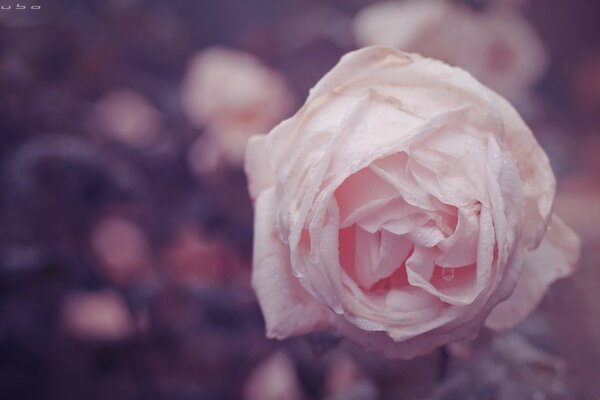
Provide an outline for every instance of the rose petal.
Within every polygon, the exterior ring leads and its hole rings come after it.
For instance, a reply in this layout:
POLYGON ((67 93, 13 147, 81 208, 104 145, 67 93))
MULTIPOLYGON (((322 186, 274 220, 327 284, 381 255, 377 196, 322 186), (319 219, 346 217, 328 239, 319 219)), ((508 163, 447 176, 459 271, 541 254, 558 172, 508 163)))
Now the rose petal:
POLYGON ((413 177, 407 169, 408 161, 408 153, 400 152, 375 161, 370 167, 379 177, 393 186, 402 196, 403 200, 412 205, 428 210, 434 210, 436 209, 432 203, 431 196, 420 187, 416 182, 413 177))
MULTIPOLYGON (((411 169, 415 168, 415 163, 421 167, 415 171, 420 178, 425 180, 428 175, 432 181, 427 185, 434 190, 428 192, 433 194, 438 193, 439 200, 446 199, 446 203, 457 205, 467 204, 475 200, 488 205, 487 186, 487 180, 485 174, 480 173, 486 166, 485 147, 481 140, 472 132, 472 128, 461 127, 459 132, 454 132, 454 129, 448 129, 435 135, 428 136, 422 143, 416 143, 411 146, 409 165, 411 169), (428 170, 430 174, 425 174, 424 169, 428 170), (417 173, 421 170, 421 176, 417 173)), ((420 184, 425 183, 419 180, 420 184)))
POLYGON ((434 305, 438 302, 437 298, 418 288, 406 287, 408 288, 396 289, 391 289, 386 296, 386 304, 392 308, 408 312, 418 310, 422 310, 430 307, 434 305))
POLYGON ((525 214, 523 224, 523 239, 528 242, 528 248, 536 248, 542 239, 551 215, 556 183, 548 158, 525 123, 516 111, 505 99, 498 97, 497 101, 505 124, 504 130, 506 134, 505 141, 514 159, 518 160, 517 165, 522 183, 523 194, 525 201, 525 214))
POLYGON ((426 226, 415 227, 408 235, 408 236, 416 246, 432 247, 438 244, 444 237, 443 233, 438 227, 434 226, 426 226))
POLYGON ((579 257, 580 247, 580 241, 576 234, 557 217, 553 216, 546 235, 539 247, 526 255, 525 265, 513 294, 505 301, 496 306, 486 321, 486 326, 496 330, 508 329, 523 320, 541 301, 547 289, 553 282, 570 274, 574 271, 576 262, 579 257))
POLYGON ((361 227, 369 232, 374 233, 379 230, 384 229, 399 235, 405 234, 415 228, 421 226, 432 218, 417 208, 406 203, 403 199, 397 198, 380 207, 370 211, 370 213, 363 215, 358 222, 361 227))
POLYGON ((355 273, 359 281, 365 288, 369 288, 380 280, 389 276, 398 268, 402 266, 412 247, 412 243, 407 238, 390 233, 385 231, 373 234, 368 232, 357 226, 354 247, 355 245, 355 273))
POLYGON ((413 253, 406 262, 406 265, 409 283, 414 286, 422 288, 426 290, 429 286, 428 282, 432 275, 435 266, 434 259, 440 254, 436 250, 418 246, 414 249, 413 253))
POLYGON ((344 228, 354 223, 366 214, 375 210, 388 202, 398 196, 397 191, 391 186, 379 178, 370 169, 365 168, 349 176, 335 192, 335 196, 340 210, 340 227, 344 228))
POLYGON ((255 233, 253 261, 252 283, 265 318, 267 337, 281 339, 291 336, 321 329, 327 326, 328 316, 328 310, 307 293, 300 283, 298 279, 293 276, 290 263, 289 250, 279 240, 274 230, 275 226, 275 190, 271 188, 261 193, 257 199, 255 215, 255 233))
POLYGON ((447 303, 455 305, 465 305, 472 304, 479 295, 487 288, 491 287, 491 279, 493 267, 494 233, 490 212, 487 207, 483 207, 481 211, 479 233, 477 248, 477 262, 474 275, 471 269, 462 268, 452 271, 452 279, 446 280, 434 275, 435 262, 442 253, 439 249, 416 248, 413 254, 406 263, 409 281, 411 285, 419 287, 447 303))
POLYGON ((447 238, 441 241, 437 246, 444 252, 435 262, 442 267, 458 267, 472 264, 476 261, 477 247, 479 230, 479 226, 477 218, 474 214, 460 209, 458 219, 458 223, 455 232, 447 238))

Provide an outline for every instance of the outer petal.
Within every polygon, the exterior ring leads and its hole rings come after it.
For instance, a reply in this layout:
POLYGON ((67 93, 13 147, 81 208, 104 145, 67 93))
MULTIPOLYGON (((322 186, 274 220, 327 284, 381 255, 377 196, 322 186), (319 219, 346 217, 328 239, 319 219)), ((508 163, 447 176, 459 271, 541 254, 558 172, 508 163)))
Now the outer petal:
POLYGON ((580 241, 577 235, 556 216, 553 216, 546 235, 539 247, 526 255, 525 265, 513 294, 505 301, 496 306, 486 321, 486 326, 496 330, 508 329, 521 321, 538 305, 547 289, 556 280, 567 276, 571 274, 579 257, 580 247, 580 241))
POLYGON ((261 192, 275 184, 275 176, 267 160, 267 156, 265 147, 266 135, 255 135, 250 137, 247 143, 244 165, 244 170, 248 179, 248 190, 253 201, 256 201, 261 192))
POLYGON ((504 141, 516 162, 523 187, 523 192, 525 203, 525 212, 523 226, 523 234, 526 246, 530 249, 536 248, 542 239, 552 212, 552 206, 555 193, 556 181, 547 156, 519 114, 505 99, 497 97, 498 105, 503 118, 505 133, 504 141))
POLYGON ((305 291, 298 280, 292 273, 288 248, 281 243, 275 230, 275 211, 276 205, 274 187, 262 192, 257 199, 255 217, 255 230, 252 283, 265 318, 267 335, 270 338, 284 339, 290 336, 307 333, 327 327, 327 322, 329 310, 320 304, 305 291))

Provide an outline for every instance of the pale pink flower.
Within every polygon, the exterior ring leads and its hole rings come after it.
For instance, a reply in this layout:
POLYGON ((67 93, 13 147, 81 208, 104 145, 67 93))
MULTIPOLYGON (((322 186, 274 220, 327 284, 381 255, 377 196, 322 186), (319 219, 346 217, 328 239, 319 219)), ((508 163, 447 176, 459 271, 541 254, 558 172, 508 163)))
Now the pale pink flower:
POLYGON ((289 110, 292 103, 292 97, 282 75, 264 65, 257 59, 251 55, 240 51, 217 47, 213 47, 202 51, 193 57, 188 66, 181 91, 181 99, 183 108, 190 121, 197 127, 205 129, 204 133, 194 145, 190 154, 190 162, 193 170, 200 172, 209 171, 222 164, 241 165, 246 143, 249 136, 269 131, 289 110))
POLYGON ((312 90, 304 106, 291 118, 278 125, 267 135, 253 137, 249 142, 245 164, 251 196, 255 199, 255 234, 252 282, 265 317, 268 337, 280 339, 317 330, 335 329, 366 348, 393 356, 408 357, 423 354, 440 345, 475 336, 484 323, 493 328, 507 328, 522 320, 540 301, 549 283, 572 272, 579 253, 579 239, 558 217, 551 215, 556 182, 547 157, 512 105, 461 70, 437 61, 383 47, 371 47, 347 54, 312 90))
POLYGON ((486 85, 513 101, 526 102, 529 91, 545 71, 547 62, 544 46, 528 21, 515 10, 508 7, 491 7, 479 13, 460 3, 443 0, 411 0, 403 1, 377 3, 362 10, 355 18, 354 31, 359 45, 384 45, 438 59, 465 69, 486 85))

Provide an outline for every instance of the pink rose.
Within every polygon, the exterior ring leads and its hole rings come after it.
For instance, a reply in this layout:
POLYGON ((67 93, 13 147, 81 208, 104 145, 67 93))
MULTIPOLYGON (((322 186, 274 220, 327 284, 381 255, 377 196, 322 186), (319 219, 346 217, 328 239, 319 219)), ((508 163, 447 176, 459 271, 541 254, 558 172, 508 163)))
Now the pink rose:
POLYGON ((440 345, 475 336, 484 323, 493 328, 508 328, 523 319, 539 302, 549 284, 571 272, 578 257, 579 238, 551 212, 556 182, 545 154, 511 104, 462 71, 438 61, 384 47, 369 47, 348 54, 312 89, 304 106, 292 117, 278 125, 266 136, 254 136, 248 143, 245 166, 251 195, 255 201, 255 234, 252 282, 266 321, 267 336, 280 339, 317 330, 334 329, 368 349, 405 358, 423 354, 440 345))
POLYGON ((189 64, 181 91, 182 106, 192 124, 205 130, 204 134, 193 147, 190 154, 190 161, 193 169, 198 172, 208 172, 221 164, 238 165, 242 163, 245 146, 249 136, 267 132, 286 115, 292 104, 292 96, 282 76, 265 66, 251 55, 240 51, 217 47, 213 47, 202 51, 193 57, 189 64))
POLYGON ((378 3, 362 10, 355 19, 354 28, 356 39, 360 45, 386 45, 405 51, 416 52, 428 57, 436 58, 467 70, 483 83, 514 101, 524 102, 531 87, 543 74, 547 63, 544 47, 531 25, 517 11, 507 7, 489 8, 479 13, 460 3, 443 0, 410 0, 403 2, 390 2, 378 3))

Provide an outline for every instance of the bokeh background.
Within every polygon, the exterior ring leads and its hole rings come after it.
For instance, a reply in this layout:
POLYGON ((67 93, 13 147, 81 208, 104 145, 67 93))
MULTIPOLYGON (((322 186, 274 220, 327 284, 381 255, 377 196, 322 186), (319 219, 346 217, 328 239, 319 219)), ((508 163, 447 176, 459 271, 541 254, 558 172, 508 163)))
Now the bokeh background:
POLYGON ((583 238, 582 260, 574 276, 554 284, 539 310, 513 331, 499 336, 485 330, 475 342, 453 345, 412 361, 391 360, 361 351, 330 333, 276 342, 265 339, 263 320, 251 287, 252 209, 239 157, 245 127, 265 130, 300 106, 310 87, 347 52, 358 47, 352 18, 373 1, 363 0, 22 0, 27 10, 16 10, 17 1, 0 0, 0 177, 0 399, 17 399, 458 399, 600 399, 600 381, 600 99, 600 3, 587 0, 446 0, 476 16, 508 9, 523 16, 537 34, 546 54, 542 74, 517 104, 550 158, 559 182, 555 209, 583 238), (236 61, 226 61, 206 78, 191 78, 192 62, 199 52, 215 45, 251 54, 250 69, 265 69, 264 86, 274 85, 285 106, 263 120, 255 115, 275 105, 236 109, 235 100, 252 91, 248 80, 235 81, 243 90, 234 100, 218 97, 227 84, 218 73, 236 61), (202 110, 219 101, 220 108, 206 116, 202 110))

